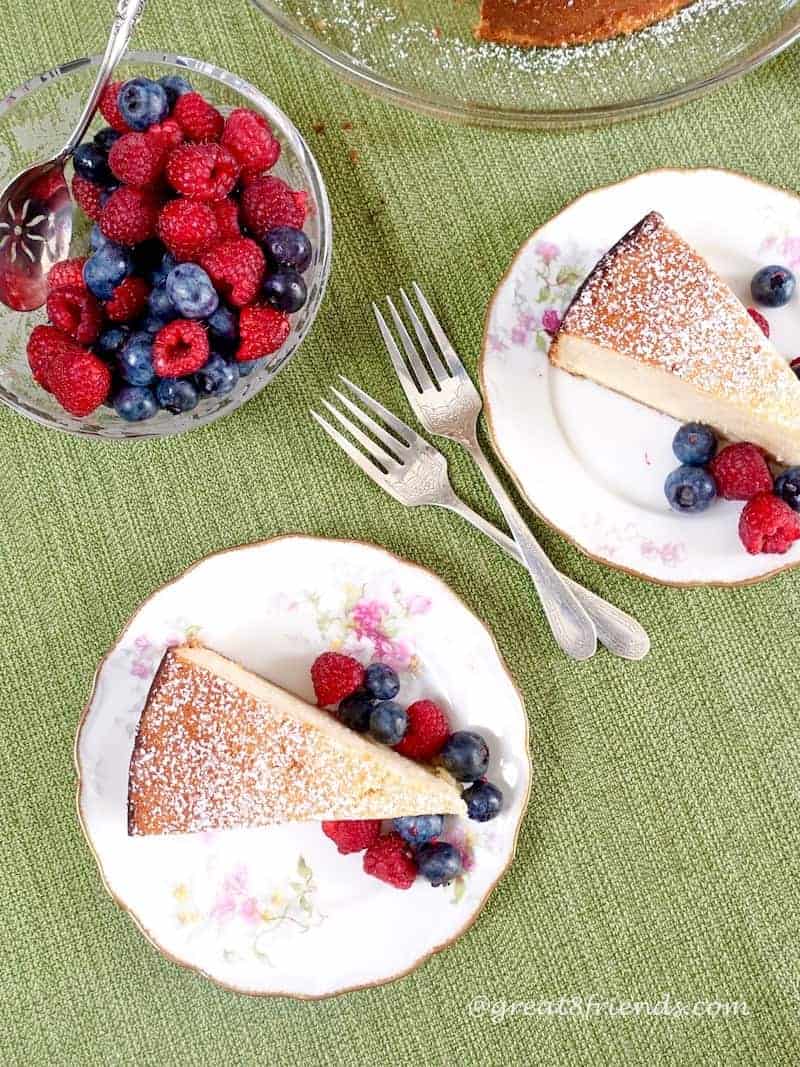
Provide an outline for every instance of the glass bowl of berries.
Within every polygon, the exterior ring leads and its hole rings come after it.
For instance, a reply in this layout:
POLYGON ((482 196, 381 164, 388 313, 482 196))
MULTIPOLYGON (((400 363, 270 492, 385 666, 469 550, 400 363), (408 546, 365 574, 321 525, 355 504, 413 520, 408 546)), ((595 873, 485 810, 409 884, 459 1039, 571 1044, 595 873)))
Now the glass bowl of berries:
MULTIPOLYGON (((180 433, 228 414, 267 385, 294 355, 313 322, 325 292, 330 268, 332 223, 324 181, 306 142, 284 113, 251 84, 206 62, 168 54, 131 52, 120 65, 89 132, 66 169, 75 205, 71 256, 50 271, 46 306, 26 315, 0 305, 0 400, 43 425, 86 436, 113 439, 160 437, 180 433)), ((81 109, 95 75, 96 57, 76 60, 30 79, 0 102, 0 186, 28 164, 54 154, 64 142, 81 109)), ((0 226, 0 241, 14 237, 0 226)))

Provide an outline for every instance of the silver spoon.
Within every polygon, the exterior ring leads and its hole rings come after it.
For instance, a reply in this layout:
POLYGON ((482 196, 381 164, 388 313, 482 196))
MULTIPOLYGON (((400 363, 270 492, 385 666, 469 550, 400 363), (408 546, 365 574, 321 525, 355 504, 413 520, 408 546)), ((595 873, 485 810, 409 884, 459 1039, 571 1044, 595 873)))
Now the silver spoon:
POLYGON ((42 306, 46 299, 46 276, 54 264, 68 257, 72 234, 72 202, 63 167, 82 139, 95 114, 102 92, 111 79, 114 69, 124 54, 146 0, 118 0, 116 14, 93 88, 72 134, 60 152, 48 161, 31 165, 15 177, 0 194, 0 301, 15 311, 31 311, 42 306))

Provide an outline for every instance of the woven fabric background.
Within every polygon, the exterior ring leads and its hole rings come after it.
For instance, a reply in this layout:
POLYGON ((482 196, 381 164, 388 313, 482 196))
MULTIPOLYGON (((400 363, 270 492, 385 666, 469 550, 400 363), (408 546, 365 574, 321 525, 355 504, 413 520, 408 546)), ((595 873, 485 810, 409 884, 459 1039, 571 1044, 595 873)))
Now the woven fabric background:
MULTIPOLYGON (((585 559, 534 520, 555 563, 643 619, 654 637, 651 657, 635 666, 602 654, 581 668, 567 661, 548 638, 521 571, 454 517, 434 511, 407 512, 358 476, 313 428, 306 410, 341 370, 404 412, 402 393, 376 343, 368 302, 414 276, 432 293, 459 350, 475 360, 488 298, 519 243, 575 194, 653 166, 714 164, 796 188, 800 71, 796 48, 735 86, 668 114, 603 130, 538 135, 445 126, 368 100, 285 43, 244 0, 208 5, 182 0, 152 0, 136 34, 138 46, 185 51, 240 73, 276 99, 306 133, 328 181, 336 225, 335 265, 326 304, 300 357, 267 390, 233 417, 177 440, 122 447, 75 441, 0 409, 0 709, 2 965, 0 969, 0 1062, 17 1065, 476 1064, 790 1065, 800 1061, 800 883, 797 575, 788 574, 753 589, 691 592, 660 588, 609 571, 585 559), (373 540, 443 575, 489 626, 526 696, 536 780, 517 860, 469 934, 411 976, 388 986, 312 1004, 236 997, 160 958, 105 893, 75 816, 72 742, 96 664, 137 604, 159 585, 211 550, 291 531, 373 540), (561 995, 659 1001, 667 991, 674 1000, 747 1001, 747 1018, 473 1018, 466 1007, 478 993, 494 1001, 557 1000, 561 995)), ((0 1, 0 84, 5 90, 54 63, 101 47, 111 6, 98 0, 0 1)), ((479 478, 453 449, 448 449, 457 488, 474 507, 500 521, 479 478)))

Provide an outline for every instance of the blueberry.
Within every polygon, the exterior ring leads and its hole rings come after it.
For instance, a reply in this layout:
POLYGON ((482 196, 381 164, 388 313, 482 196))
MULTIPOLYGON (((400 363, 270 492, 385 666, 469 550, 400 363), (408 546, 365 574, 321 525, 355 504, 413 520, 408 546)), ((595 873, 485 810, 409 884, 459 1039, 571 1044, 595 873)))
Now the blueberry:
POLYGON ((163 89, 167 97, 169 108, 171 110, 179 97, 193 91, 192 87, 186 79, 179 75, 175 74, 164 76, 158 79, 158 83, 163 89))
POLYGON ((391 745, 398 744, 404 737, 408 727, 408 717, 406 711, 392 700, 385 700, 374 705, 369 722, 369 732, 374 739, 382 744, 391 745))
POLYGON ((192 263, 182 263, 173 268, 166 280, 166 293, 181 317, 189 319, 205 319, 217 310, 219 303, 219 297, 207 273, 200 267, 192 263))
POLYGON ((230 392, 235 386, 239 378, 238 366, 225 361, 222 356, 217 353, 212 353, 207 363, 195 376, 195 383, 198 390, 203 396, 223 396, 230 392))
POLYGON ((266 362, 265 358, 248 361, 237 361, 240 377, 244 378, 248 376, 261 365, 266 362))
POLYGON ((450 735, 441 751, 441 758, 445 769, 459 781, 474 781, 482 777, 487 772, 489 761, 489 748, 482 736, 472 731, 458 731, 450 735))
POLYGON ((403 839, 413 845, 421 845, 427 843, 441 834, 444 826, 444 818, 440 815, 421 815, 417 816, 402 817, 393 819, 393 826, 403 839))
POLYGON ((157 334, 163 327, 167 325, 170 319, 165 319, 150 312, 143 317, 139 322, 137 327, 140 331, 153 335, 157 334))
POLYGON ((700 423, 687 423, 678 430, 673 440, 673 452, 680 463, 693 466, 704 466, 713 458, 717 445, 716 437, 712 429, 700 423))
POLYGON ((110 243, 108 238, 104 235, 100 229, 99 225, 96 221, 91 227, 89 241, 92 251, 97 251, 106 244, 110 243))
POLYGON ((780 307, 788 303, 794 292, 796 284, 795 276, 788 268, 778 265, 771 265, 763 268, 754 275, 751 282, 751 295, 755 302, 770 307, 780 307))
POLYGON ((114 395, 113 404, 114 409, 119 416, 127 421, 142 421, 151 417, 157 412, 158 408, 155 398, 151 389, 135 385, 125 385, 114 395))
POLYGON ((268 231, 264 243, 266 254, 271 266, 276 269, 283 268, 292 268, 301 273, 307 269, 312 257, 312 245, 307 235, 302 230, 289 226, 278 226, 268 231))
POLYGON ((132 253, 134 262, 135 272, 149 280, 154 271, 158 270, 164 258, 164 245, 156 238, 152 238, 141 243, 134 248, 132 253))
POLYGON ((94 143, 88 142, 79 145, 75 150, 73 156, 73 164, 75 172, 81 177, 100 185, 106 185, 112 183, 114 179, 109 168, 106 154, 94 143))
POLYGON ((199 401, 198 393, 192 382, 187 379, 166 378, 159 380, 156 389, 156 398, 160 407, 169 411, 174 414, 179 414, 192 410, 199 401))
POLYGON ((118 361, 121 375, 125 381, 132 385, 142 386, 149 385, 155 377, 152 361, 153 338, 149 333, 140 331, 131 335, 119 355, 118 361))
POLYGON ((164 253, 159 263, 156 264, 146 276, 151 286, 156 287, 165 283, 169 274, 178 263, 171 253, 164 253))
POLYGON ((117 131, 110 127, 103 127, 95 134, 93 139, 95 144, 100 151, 107 155, 115 142, 120 138, 121 134, 117 131))
POLYGON ((237 316, 228 308, 221 304, 207 319, 207 324, 215 346, 229 352, 235 346, 238 339, 238 323, 237 316))
POLYGON ((101 333, 96 343, 95 347, 97 352, 101 357, 108 358, 116 356, 120 351, 128 339, 130 332, 128 328, 123 326, 111 326, 101 333))
POLYGON ((416 852, 415 856, 420 874, 430 882, 432 886, 441 886, 446 885, 463 873, 463 863, 460 852, 451 844, 444 842, 435 842, 422 845, 416 852))
POLYGON ((498 788, 486 781, 476 781, 461 794, 467 806, 468 818, 480 822, 486 822, 496 817, 502 809, 503 803, 503 794, 498 788))
POLYGON ((776 478, 774 488, 776 494, 780 497, 794 510, 800 512, 800 467, 793 467, 788 469, 776 478))
POLYGON ((307 298, 307 288, 301 275, 295 270, 287 269, 268 276, 263 284, 263 294, 268 303, 278 310, 288 313, 294 313, 305 305, 307 298))
POLYGON ((177 311, 172 301, 169 296, 165 285, 160 285, 152 289, 148 297, 148 304, 149 314, 158 319, 164 324, 177 317, 177 311))
POLYGON ((365 688, 376 700, 392 700, 400 690, 400 683, 396 672, 390 667, 381 663, 373 663, 366 669, 365 688))
POLYGON ((99 300, 110 300, 115 288, 132 272, 133 266, 131 257, 128 251, 115 243, 109 241, 96 250, 84 265, 83 271, 84 279, 88 288, 99 300))
POLYGON ((716 487, 713 477, 701 467, 683 465, 669 474, 665 482, 664 491, 670 506, 675 510, 682 513, 698 513, 704 511, 716 497, 716 487))
POLYGON ((346 698, 339 704, 338 715, 343 724, 359 733, 365 733, 369 730, 370 717, 375 703, 368 694, 362 691, 357 692, 346 698))
POLYGON ((135 131, 144 131, 152 125, 161 122, 168 114, 169 106, 166 92, 161 85, 145 77, 136 77, 123 84, 118 95, 118 107, 124 121, 135 131))

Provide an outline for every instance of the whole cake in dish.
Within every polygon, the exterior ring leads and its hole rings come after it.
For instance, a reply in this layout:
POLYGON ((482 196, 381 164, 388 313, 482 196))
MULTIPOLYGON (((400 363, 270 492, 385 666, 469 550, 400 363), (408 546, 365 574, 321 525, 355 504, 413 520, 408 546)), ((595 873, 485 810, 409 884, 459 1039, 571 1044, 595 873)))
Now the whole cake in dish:
POLYGON ((433 813, 465 815, 466 805, 448 775, 432 771, 349 730, 329 714, 310 705, 207 648, 186 646, 167 651, 160 665, 141 716, 130 765, 128 799, 128 831, 133 836, 261 826, 295 821, 384 819, 433 813))
POLYGON ((800 381, 729 288, 657 212, 650 213, 632 229, 597 263, 568 308, 548 353, 553 365, 590 379, 685 422, 699 422, 713 426, 727 437, 756 443, 782 463, 800 464, 800 381))
POLYGON ((634 32, 665 18, 693 0, 482 0, 480 21, 475 31, 479 38, 500 43, 528 47, 550 47, 591 43, 634 32))

